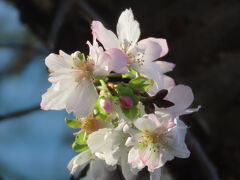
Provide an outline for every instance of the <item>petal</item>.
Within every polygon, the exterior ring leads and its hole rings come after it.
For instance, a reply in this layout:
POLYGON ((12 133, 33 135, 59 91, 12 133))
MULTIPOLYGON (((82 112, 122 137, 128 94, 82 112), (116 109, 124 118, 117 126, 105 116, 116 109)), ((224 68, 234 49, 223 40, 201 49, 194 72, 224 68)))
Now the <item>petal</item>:
POLYGON ((94 39, 96 38, 104 47, 106 50, 112 48, 120 48, 120 44, 119 41, 116 36, 113 32, 105 28, 101 22, 97 21, 93 21, 91 25, 92 32, 94 39))
POLYGON ((101 129, 90 134, 88 138, 87 143, 92 152, 99 158, 105 160, 106 164, 113 166, 117 164, 120 155, 117 151, 119 148, 119 146, 115 147, 115 150, 114 147, 113 142, 110 141, 115 141, 110 139, 106 140, 105 139, 107 135, 107 134, 111 132, 111 129, 109 128, 103 128, 105 129, 101 129))
POLYGON ((140 31, 139 24, 135 19, 134 21, 134 16, 131 9, 126 9, 126 10, 122 12, 119 18, 117 25, 117 33, 119 40, 123 43, 126 39, 130 44, 131 42, 131 46, 135 46, 135 45, 138 40, 140 35, 140 31))
POLYGON ((131 171, 131 167, 129 163, 128 162, 128 150, 127 148, 123 148, 123 150, 121 152, 121 159, 120 161, 122 173, 125 179, 128 180, 132 180, 133 178, 136 174, 135 174, 131 171))
POLYGON ((175 64, 173 63, 171 63, 163 61, 154 61, 156 64, 156 66, 157 64, 162 73, 166 73, 173 70, 175 66, 175 64))
POLYGON ((159 58, 161 54, 161 46, 156 42, 146 39, 142 40, 138 42, 138 47, 139 47, 145 50, 143 58, 145 62, 147 61, 151 61, 155 60, 159 58))
POLYGON ((94 132, 90 134, 88 138, 87 143, 89 147, 93 153, 98 152, 102 152, 104 151, 106 147, 104 147, 104 137, 107 133, 111 131, 111 129, 109 128, 102 128, 104 129, 99 129, 99 130, 94 132))
POLYGON ((149 160, 151 156, 151 152, 152 153, 150 149, 150 146, 146 146, 148 147, 145 147, 140 150, 139 151, 139 156, 144 165, 147 165, 149 160))
POLYGON ((111 61, 111 57, 106 53, 101 53, 97 60, 95 62, 94 70, 93 74, 99 76, 97 75, 101 76, 102 74, 102 76, 107 75, 110 73, 108 62, 111 61))
POLYGON ((131 164, 133 169, 136 170, 140 170, 146 166, 142 163, 142 162, 139 155, 138 149, 136 147, 132 147, 134 148, 131 148, 128 154, 128 163, 130 163, 131 164))
POLYGON ((88 116, 88 115, 92 113, 93 110, 98 98, 98 94, 97 91, 94 86, 90 81, 86 79, 79 82, 79 83, 76 87, 71 95, 68 100, 67 103, 66 109, 68 113, 74 112, 79 118, 88 116))
POLYGON ((155 169, 154 172, 150 172, 150 180, 160 180, 161 174, 161 168, 157 168, 159 169, 155 169))
POLYGON ((134 125, 140 130, 144 131, 145 130, 149 130, 147 131, 153 132, 156 128, 160 126, 160 123, 155 114, 148 114, 150 115, 145 115, 141 118, 139 118, 134 121, 134 125))
POLYGON ((72 83, 68 85, 70 86, 63 88, 65 89, 59 90, 59 84, 54 84, 49 88, 48 89, 46 93, 42 95, 41 108, 44 110, 60 110, 65 108, 68 100, 71 95, 73 92, 76 86, 76 83, 72 83))
POLYGON ((186 109, 182 114, 181 112, 181 115, 194 113, 195 112, 199 111, 201 108, 200 104, 197 108, 190 108, 186 109))
POLYGON ((153 96, 157 94, 160 90, 165 89, 167 89, 169 91, 175 86, 175 82, 171 77, 164 75, 163 75, 158 78, 163 78, 161 79, 160 79, 156 82, 161 82, 158 84, 154 83, 153 86, 149 86, 149 88, 147 90, 148 93, 153 96))
POLYGON ((146 61, 152 61, 162 57, 167 54, 168 50, 168 47, 165 39, 147 38, 148 39, 144 39, 138 42, 138 47, 141 49, 145 49, 145 51, 143 59, 146 61))
POLYGON ((109 71, 113 71, 117 73, 125 74, 127 71, 127 57, 121 50, 114 48, 112 49, 108 49, 108 50, 104 52, 111 57, 109 61, 108 60, 108 65, 109 71))
POLYGON ((167 96, 167 99, 175 104, 175 105, 169 108, 169 110, 177 115, 178 115, 184 112, 185 109, 189 107, 192 103, 194 98, 193 95, 191 88, 187 86, 183 85, 178 85, 173 88, 172 89, 167 96))
POLYGON ((71 173, 72 174, 73 174, 82 170, 87 164, 90 160, 92 156, 91 152, 89 151, 91 150, 87 150, 85 151, 81 153, 80 153, 72 159, 69 163, 67 167, 71 173))
POLYGON ((73 66, 73 62, 71 56, 67 54, 62 51, 59 52, 60 55, 54 54, 52 53, 46 57, 45 62, 46 66, 52 71, 56 71, 62 68, 71 68, 73 66))
POLYGON ((169 49, 168 50, 168 45, 166 39, 158 38, 153 38, 152 37, 148 38, 148 39, 159 44, 161 48, 161 53, 159 58, 160 58, 166 55, 167 54, 169 49))
POLYGON ((174 148, 175 152, 174 150, 174 156, 178 157, 179 158, 188 158, 190 156, 190 152, 187 147, 185 143, 181 144, 183 145, 174 148))
POLYGON ((111 178, 111 174, 115 172, 110 172, 106 167, 106 163, 102 160, 98 158, 95 158, 95 160, 92 160, 90 164, 90 167, 89 171, 91 172, 92 178, 88 178, 90 179, 97 180, 102 180, 109 179, 109 175, 111 178))

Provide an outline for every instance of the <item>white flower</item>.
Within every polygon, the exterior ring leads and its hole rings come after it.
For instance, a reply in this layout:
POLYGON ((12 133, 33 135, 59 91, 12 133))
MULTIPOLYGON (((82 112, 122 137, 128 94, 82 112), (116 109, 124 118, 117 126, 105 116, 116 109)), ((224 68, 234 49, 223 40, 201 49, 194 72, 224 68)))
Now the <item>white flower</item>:
POLYGON ((94 132, 90 134, 88 138, 87 143, 92 153, 100 159, 104 160, 108 166, 115 166, 120 163, 122 170, 123 176, 124 176, 126 180, 131 180, 133 176, 137 174, 138 170, 132 168, 128 162, 127 157, 129 149, 124 145, 128 136, 130 135, 123 133, 123 127, 125 124, 125 122, 121 122, 118 126, 117 128, 104 128, 94 132))
POLYGON ((95 40, 92 46, 88 41, 88 43, 90 50, 90 54, 87 60, 82 60, 78 58, 79 52, 76 52, 70 56, 62 51, 59 52, 59 55, 55 54, 51 54, 47 57, 45 62, 47 66, 52 72, 49 79, 52 85, 42 97, 41 108, 45 110, 60 110, 66 108, 68 113, 74 112, 76 116, 80 117, 85 117, 92 113, 94 107, 96 103, 98 98, 98 94, 95 87, 93 83, 94 77, 100 75, 106 75, 113 70, 120 73, 124 71, 126 61, 123 61, 126 59, 124 54, 120 50, 116 49, 111 49, 104 52, 102 48, 98 46, 97 42, 95 40))
MULTIPOLYGON (((182 158, 187 158, 190 153, 188 150, 184 141, 185 140, 186 128, 187 128, 183 122, 178 119, 173 120, 171 115, 164 112, 156 112, 156 114, 145 115, 141 118, 139 118, 134 121, 134 125, 137 129, 132 128, 128 125, 125 125, 124 130, 132 136, 127 139, 126 146, 133 146, 129 152, 128 157, 128 162, 131 163, 133 168, 137 168, 139 169, 147 166, 149 171, 153 172, 163 166, 167 161, 172 160, 174 156, 182 158)), ((152 176, 156 176, 153 173, 152 176)))
POLYGON ((93 160, 93 156, 90 150, 86 150, 86 151, 80 153, 73 158, 69 163, 67 167, 69 170, 71 174, 73 174, 80 171, 89 163, 92 158, 93 160))
POLYGON ((105 49, 118 48, 122 50, 128 57, 128 66, 129 66, 145 76, 153 80, 158 85, 160 80, 163 73, 170 71, 174 68, 174 64, 161 61, 153 62, 153 61, 166 55, 168 51, 167 43, 165 39, 157 38, 150 38, 144 39, 138 42, 140 33, 139 23, 135 20, 131 9, 125 9, 120 16, 117 25, 117 33, 118 37, 111 31, 106 29, 101 22, 97 21, 92 21, 92 31, 94 38, 95 38, 102 43, 105 49))

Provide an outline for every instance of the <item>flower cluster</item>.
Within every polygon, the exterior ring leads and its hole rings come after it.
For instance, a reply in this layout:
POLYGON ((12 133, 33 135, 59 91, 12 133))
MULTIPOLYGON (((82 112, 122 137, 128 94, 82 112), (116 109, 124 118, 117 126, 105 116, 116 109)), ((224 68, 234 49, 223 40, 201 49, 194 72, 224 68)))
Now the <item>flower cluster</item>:
POLYGON ((184 141, 187 127, 179 118, 180 115, 191 113, 196 111, 200 108, 188 108, 193 101, 193 94, 190 87, 183 85, 176 85, 173 79, 164 74, 173 70, 175 64, 158 60, 168 53, 168 46, 165 39, 151 37, 143 40, 139 40, 140 32, 139 23, 135 20, 131 9, 126 9, 120 16, 117 25, 117 36, 111 31, 105 28, 101 22, 97 21, 93 21, 91 26, 93 38, 93 43, 87 42, 89 49, 89 53, 86 57, 83 53, 77 51, 70 55, 62 51, 58 54, 50 54, 45 61, 50 73, 49 81, 53 84, 42 97, 41 108, 45 110, 58 110, 65 109, 69 113, 73 112, 76 117, 74 120, 65 119, 68 126, 81 129, 73 135, 75 135, 75 141, 72 146, 75 151, 80 153, 70 161, 68 168, 72 174, 82 169, 90 162, 93 167, 95 163, 100 163, 111 169, 120 164, 124 178, 130 180, 141 170, 145 167, 147 167, 152 180, 159 180, 162 166, 168 161, 172 160, 174 157, 187 158, 190 153, 184 141), (102 46, 98 44, 100 42, 102 46))

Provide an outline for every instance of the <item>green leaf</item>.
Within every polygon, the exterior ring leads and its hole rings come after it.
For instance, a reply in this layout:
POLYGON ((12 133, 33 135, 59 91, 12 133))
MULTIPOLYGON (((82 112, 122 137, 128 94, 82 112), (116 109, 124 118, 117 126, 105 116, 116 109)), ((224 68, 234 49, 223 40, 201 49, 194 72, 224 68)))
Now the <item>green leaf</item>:
POLYGON ((138 77, 136 78, 131 80, 130 83, 131 83, 137 86, 141 85, 147 81, 148 79, 144 77, 138 77))
POLYGON ((121 108, 126 117, 132 120, 136 118, 138 115, 138 110, 136 106, 131 107, 133 108, 127 108, 129 109, 125 108, 121 107, 123 108, 121 108))
POLYGON ((69 120, 68 118, 65 118, 65 121, 68 126, 72 128, 81 128, 82 126, 82 122, 78 119, 69 120))
POLYGON ((85 131, 83 130, 76 136, 75 141, 72 145, 73 150, 77 152, 82 152, 88 149, 88 145, 86 144, 87 140, 87 136, 85 131))
POLYGON ((143 93, 144 92, 148 89, 149 85, 150 84, 145 84, 146 81, 147 83, 148 79, 144 77, 136 77, 138 78, 132 79, 129 83, 133 86, 135 86, 135 88, 138 87, 140 91, 140 93, 143 93))
POLYGON ((81 145, 75 142, 72 144, 73 151, 74 150, 76 152, 82 152, 90 148, 86 145, 81 145))
POLYGON ((83 130, 76 136, 75 141, 76 142, 79 144, 86 144, 87 140, 87 136, 85 131, 83 130))

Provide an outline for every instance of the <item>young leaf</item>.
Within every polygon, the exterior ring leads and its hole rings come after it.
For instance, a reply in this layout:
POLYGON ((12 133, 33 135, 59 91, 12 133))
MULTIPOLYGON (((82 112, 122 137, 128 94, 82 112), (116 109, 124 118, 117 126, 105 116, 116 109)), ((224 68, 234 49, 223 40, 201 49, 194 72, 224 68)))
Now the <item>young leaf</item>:
POLYGON ((82 122, 78 119, 69 120, 66 116, 65 121, 66 123, 69 127, 74 128, 81 128, 82 126, 82 122))
POLYGON ((73 150, 77 152, 82 152, 88 149, 88 147, 86 143, 87 141, 87 137, 86 132, 82 130, 77 136, 76 135, 75 141, 72 145, 73 150))

